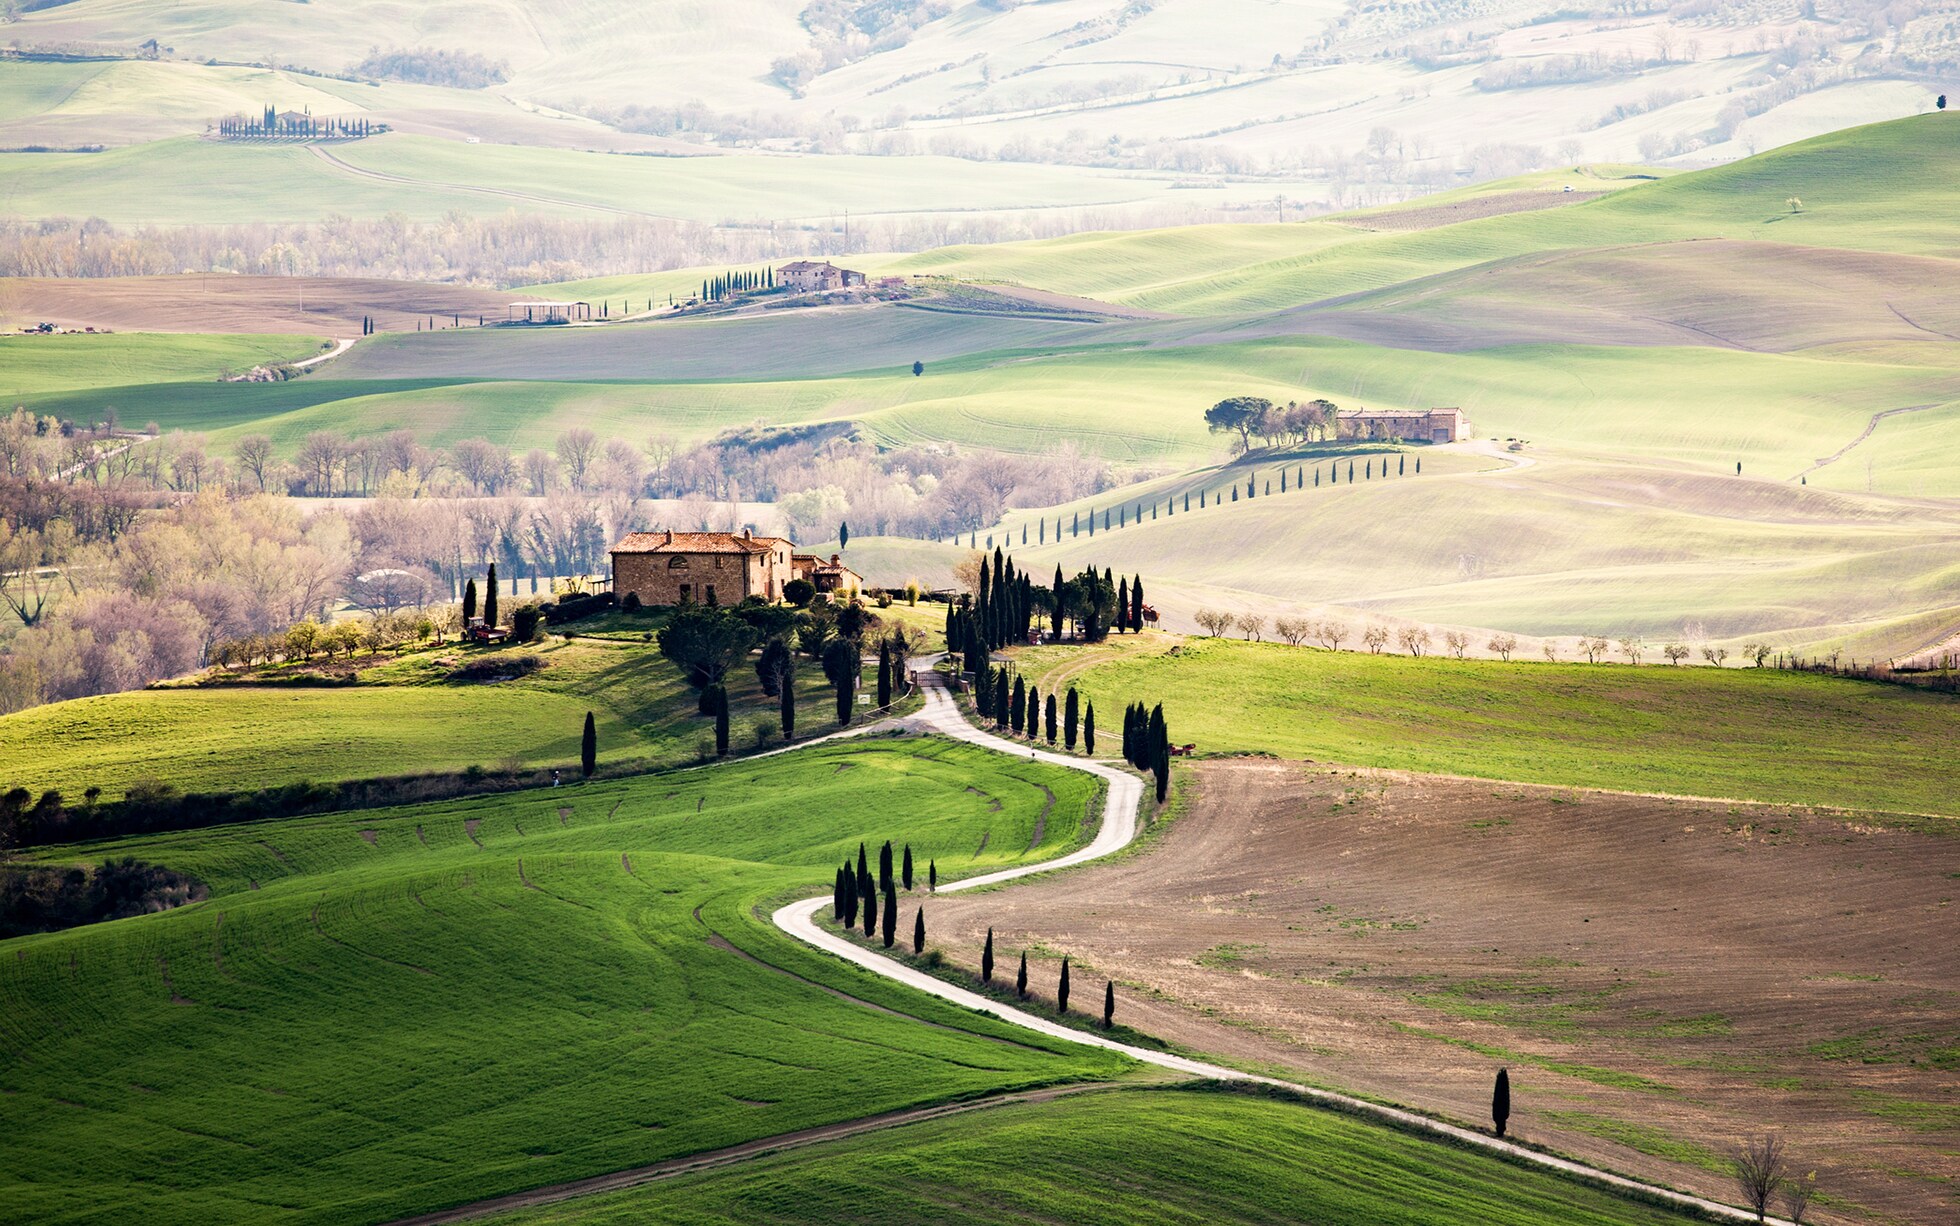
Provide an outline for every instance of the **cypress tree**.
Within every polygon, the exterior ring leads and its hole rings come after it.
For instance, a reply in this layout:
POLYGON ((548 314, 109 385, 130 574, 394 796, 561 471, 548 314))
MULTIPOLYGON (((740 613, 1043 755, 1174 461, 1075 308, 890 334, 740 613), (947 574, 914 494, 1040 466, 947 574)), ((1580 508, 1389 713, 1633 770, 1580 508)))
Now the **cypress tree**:
POLYGON ((928 886, 929 890, 936 891, 936 860, 929 859, 928 870, 928 886))
POLYGON ((1092 699, 1087 702, 1083 723, 1084 752, 1089 755, 1093 755, 1095 751, 1095 720, 1093 703, 1092 699))
POLYGON ((1010 704, 1009 691, 1009 680, 1005 667, 996 674, 995 699, 993 718, 997 729, 1005 724, 1009 713, 1010 704))
POLYGON ((792 679, 786 674, 783 678, 780 688, 779 701, 779 712, 782 734, 786 742, 793 738, 795 726, 795 689, 792 679))
POLYGON ((893 850, 890 842, 886 841, 882 846, 879 858, 878 882, 880 889, 888 892, 892 891, 894 880, 893 868, 894 864, 893 850))
POLYGON ((489 564, 485 593, 483 600, 483 614, 486 625, 493 628, 498 625, 498 587, 495 561, 489 564))
POLYGON ((864 873, 859 880, 864 938, 870 939, 876 933, 878 914, 878 897, 875 886, 868 873, 864 873))
POLYGON ((1122 734, 1122 755, 1124 760, 1133 765, 1137 762, 1135 726, 1135 703, 1126 705, 1123 719, 1122 734))
POLYGON ((881 935, 884 948, 889 949, 893 946, 895 940, 897 917, 896 891, 888 889, 885 893, 881 930, 881 935))
POLYGON ((915 923, 913 933, 913 947, 915 955, 922 954, 926 938, 922 903, 915 913, 915 923))
POLYGON ((1046 696, 1045 705, 1045 738, 1051 747, 1056 743, 1058 736, 1058 714, 1056 696, 1052 692, 1046 696))
POLYGON ((1131 600, 1130 618, 1132 631, 1140 633, 1144 625, 1144 607, 1143 588, 1140 575, 1134 576, 1130 588, 1131 600))
POLYGON ((1059 641, 1062 636, 1064 618, 1066 611, 1065 582, 1059 562, 1056 567, 1052 590, 1053 596, 1052 607, 1053 629, 1055 637, 1059 641))
POLYGON ((1014 680, 1010 705, 1009 727, 1018 735, 1023 729, 1026 710, 1026 691, 1024 679, 1017 675, 1014 680))
POLYGON ((581 742, 581 777, 589 778, 596 768, 596 726, 593 712, 588 711, 583 728, 581 742))
POLYGON ((891 705, 892 677, 892 665, 888 641, 881 640, 879 671, 877 685, 877 704, 880 709, 887 708, 891 705))
POLYGON ((1113 981, 1107 981, 1103 1009, 1103 1025, 1106 1030, 1112 1028, 1115 1003, 1113 987, 1113 981))
POLYGON ((1121 632, 1127 633, 1129 629, 1129 612, 1130 602, 1127 576, 1119 581, 1116 610, 1116 628, 1121 632))
POLYGON ((994 966, 994 936, 993 929, 989 927, 983 949, 981 964, 981 973, 983 984, 990 984, 994 966))
POLYGON ((1348 479, 1351 485, 1354 481, 1355 477, 1355 470, 1351 460, 1348 467, 1348 479))
POLYGON ((1190 509, 1189 496, 1188 490, 1183 493, 1183 510, 1188 513, 1190 509))
POLYGON ((837 723, 841 727, 848 726, 852 719, 855 694, 854 679, 846 673, 836 684, 835 701, 837 723))
POLYGON ((913 890, 914 880, 914 866, 912 852, 908 842, 903 849, 901 876, 904 889, 908 891, 913 890))
POLYGON ((1510 1108, 1510 1094, 1508 1070, 1500 1068, 1496 1075, 1492 1103, 1492 1114, 1496 1136, 1501 1138, 1505 1135, 1510 1108))
POLYGON ((1023 951, 1016 980, 1016 994, 1018 998, 1025 1000, 1027 995, 1028 970, 1026 953, 1023 951))
POLYGON ((1405 454, 1398 456, 1397 475, 1401 476, 1406 474, 1406 466, 1407 456, 1405 454))
POLYGON ((1282 479, 1281 490, 1282 493, 1287 492, 1288 484, 1288 475, 1282 467, 1281 472, 1281 481, 1282 479))
POLYGON ((1066 749, 1072 753, 1075 749, 1080 727, 1080 706, 1078 692, 1072 686, 1066 695, 1063 724, 1063 742, 1066 749))
POLYGON ((465 627, 475 618, 478 604, 478 591, 475 579, 471 578, 467 582, 463 597, 463 616, 465 627))
POLYGON ((1072 512, 1071 525, 1071 537, 1072 539, 1079 535, 1079 530, 1080 512, 1072 512))
POLYGON ((1318 467, 1316 467, 1313 483, 1314 488, 1318 488, 1320 481, 1320 475, 1318 467))
POLYGON ((1415 461, 1415 473, 1419 475, 1421 472, 1421 459, 1418 454, 1415 461))
POLYGON ((718 685, 714 687, 716 756, 726 756, 729 751, 729 727, 730 713, 726 687, 718 685))
POLYGON ((1068 1012, 1068 1004, 1070 985, 1070 964, 1069 959, 1066 955, 1060 973, 1057 997, 1057 1012, 1064 1014, 1068 1012))
POLYGON ((862 879, 868 876, 868 861, 865 844, 861 841, 857 859, 857 876, 862 879))
POLYGON ((1155 776, 1157 803, 1162 804, 1167 796, 1170 773, 1170 744, 1166 726, 1163 719, 1160 704, 1153 713, 1151 722, 1152 758, 1151 768, 1155 776))
POLYGON ((854 892, 854 887, 847 891, 846 869, 842 865, 835 871, 833 887, 833 912, 841 927, 849 927, 848 906, 846 899, 847 892, 854 892))

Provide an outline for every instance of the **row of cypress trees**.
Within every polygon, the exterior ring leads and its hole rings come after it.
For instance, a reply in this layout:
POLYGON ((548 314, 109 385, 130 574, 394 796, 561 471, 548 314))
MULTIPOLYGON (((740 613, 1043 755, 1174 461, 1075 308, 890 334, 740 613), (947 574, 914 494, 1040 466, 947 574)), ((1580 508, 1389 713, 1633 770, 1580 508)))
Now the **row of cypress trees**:
POLYGON ((949 610, 946 634, 949 653, 962 662, 963 670, 977 676, 990 653, 1025 641, 1045 607, 1056 638, 1060 639, 1071 620, 1079 637, 1095 643, 1111 632, 1140 632, 1145 624, 1145 602, 1140 574, 1119 579, 1107 568, 1099 575, 1092 565, 1070 580, 1057 565, 1051 585, 1044 590, 1014 565, 1010 556, 997 546, 990 561, 982 561, 976 597, 949 610))
MULTIPOLYGON (((981 959, 981 977, 983 985, 992 986, 995 963, 994 931, 990 926, 986 937, 981 959)), ((1067 1013, 1069 1008, 1070 988, 1070 958, 1065 956, 1059 975, 1056 998, 1058 1013, 1067 1013)), ((1027 1000, 1029 976, 1027 956, 1024 950, 1020 956, 1015 985, 1016 998, 1027 1000)), ((1106 982, 1103 1009, 1102 1023, 1105 1028, 1112 1027, 1115 1002, 1112 980, 1106 982)))
MULTIPOLYGON (((868 939, 882 931, 883 944, 888 949, 896 942, 897 898, 901 887, 907 891, 913 889, 915 878, 914 860, 909 844, 904 846, 902 868, 895 874, 892 844, 888 840, 880 850, 878 877, 872 877, 865 844, 860 844, 855 866, 846 860, 836 871, 833 890, 833 913, 842 929, 855 929, 861 918, 864 934, 868 939)), ((914 953, 922 952, 924 943, 923 906, 914 919, 914 953)), ((936 887, 936 862, 928 860, 927 885, 936 887)))
POLYGON ((731 295, 774 287, 773 267, 766 267, 762 272, 748 271, 731 271, 704 280, 701 295, 703 300, 717 302, 731 295))
MULTIPOLYGON (((1147 510, 1149 520, 1167 517, 1194 509, 1190 491, 1184 492, 1180 503, 1175 496, 1162 501, 1126 503, 1100 509, 1100 529, 1105 532, 1144 522, 1147 510)), ((1098 530, 1098 510, 1072 512, 1066 531, 1071 540, 1086 533, 1092 539, 1098 530)), ((1222 492, 1214 488, 1198 490, 1197 509, 1241 500, 1240 487, 1236 480, 1222 492)), ((1290 469, 1279 467, 1279 493, 1308 488, 1308 472, 1302 464, 1290 469)), ((1257 472, 1247 475, 1243 496, 1247 500, 1276 493, 1270 473, 1262 480, 1257 472)), ((1020 544, 1047 544, 1050 534, 1045 517, 1034 522, 1032 538, 1027 523, 1020 527, 1020 544)), ((1390 475, 1389 456, 1382 455, 1378 466, 1372 457, 1363 461, 1359 476, 1362 481, 1390 475)), ((1327 467, 1327 484, 1341 484, 1342 462, 1334 459, 1327 467)), ((1409 475, 1409 455, 1396 454, 1395 476, 1409 475)), ((1357 480, 1356 461, 1346 461, 1346 480, 1350 485, 1357 480)), ((1052 534, 1055 541, 1063 540, 1064 523, 1058 515, 1052 534)), ((1322 484, 1321 469, 1317 464, 1311 473, 1311 486, 1316 489, 1322 484)), ((978 530, 969 532, 969 544, 978 547, 978 530)), ((1421 474, 1421 456, 1414 456, 1414 473, 1421 474)), ((986 547, 996 548, 993 534, 986 536, 986 547)), ((1010 531, 1001 539, 1012 544, 1010 531)), ((952 543, 958 544, 958 533, 953 534, 952 543)))
POLYGON ((1157 802, 1161 804, 1167 798, 1171 749, 1171 744, 1161 704, 1147 711, 1142 703, 1135 703, 1126 708, 1123 736, 1123 755, 1127 762, 1154 775, 1157 802))
POLYGON ((1080 736, 1086 753, 1094 754, 1095 726, 1093 700, 1084 704, 1073 686, 1060 702, 1052 691, 1045 696, 1006 666, 983 665, 974 687, 976 710, 981 717, 992 720, 997 731, 1009 731, 1033 741, 1043 739, 1052 747, 1059 741, 1072 752, 1080 736))

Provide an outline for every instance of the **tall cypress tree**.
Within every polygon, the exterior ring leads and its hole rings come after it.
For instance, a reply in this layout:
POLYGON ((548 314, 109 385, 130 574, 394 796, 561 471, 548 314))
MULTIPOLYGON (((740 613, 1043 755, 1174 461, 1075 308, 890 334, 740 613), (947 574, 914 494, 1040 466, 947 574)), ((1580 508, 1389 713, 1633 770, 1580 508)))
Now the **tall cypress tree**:
POLYGON ((1023 730, 1026 712, 1027 693, 1024 679, 1017 675, 1014 680, 1011 699, 1009 726, 1017 735, 1023 730))
POLYGON ((1026 999, 1028 976, 1027 957, 1025 951, 1021 955, 1019 968, 1016 980, 1016 996, 1021 999, 1026 999))
POLYGON ((1106 987, 1103 1012, 1103 1025, 1106 1030, 1112 1028, 1115 1003, 1113 981, 1106 981, 1106 987))
POLYGON ((915 955, 922 954, 926 938, 923 914, 923 907, 921 903, 915 914, 915 923, 913 933, 913 947, 915 955))
POLYGON ((1057 1011, 1064 1014, 1068 1012, 1068 1005, 1070 986, 1070 959, 1065 955, 1060 974, 1057 996, 1057 1011))
POLYGON ((1063 725, 1063 742, 1066 749, 1072 753, 1075 749, 1078 737, 1080 724, 1079 695, 1072 686, 1066 695, 1063 725))
POLYGON ((583 727, 581 742, 581 777, 589 778, 595 772, 597 747, 596 738, 596 727, 594 714, 588 710, 583 727))
POLYGON ((1045 697, 1045 738, 1051 747, 1056 743, 1058 736, 1058 713, 1056 696, 1051 692, 1045 697))
POLYGON ((1065 582, 1061 566, 1057 564, 1054 577, 1052 611, 1054 637, 1059 641, 1062 635, 1064 619, 1066 614, 1065 582))
POLYGON ((885 893, 881 931, 881 935, 884 948, 889 949, 893 946, 895 940, 897 917, 897 891, 888 889, 885 893))
POLYGON ((1160 703, 1154 710, 1151 718, 1150 737, 1152 745, 1151 756, 1151 768, 1155 777, 1157 803, 1162 804, 1167 796, 1170 773, 1170 742, 1160 703))
POLYGON ((478 604, 478 592, 476 580, 472 577, 467 581, 462 601, 463 617, 465 628, 476 616, 478 604))
POLYGON ((1093 756, 1095 752, 1095 717, 1092 699, 1087 702, 1083 722, 1084 753, 1093 756))
POLYGON ((1130 604, 1128 580, 1124 578, 1119 580, 1118 585, 1116 627, 1119 632, 1127 633, 1130 629, 1129 622, 1129 608, 1130 604))
POLYGON ((845 870, 841 866, 834 871, 833 892, 833 913, 842 926, 848 926, 848 921, 844 918, 847 910, 845 900, 845 870))
POLYGON ((1131 628, 1133 632, 1140 632, 1145 623, 1144 612, 1143 586, 1139 575, 1133 577, 1130 587, 1130 596, 1131 600, 1130 613, 1131 628))
POLYGON ((929 858, 928 867, 928 889, 936 892, 936 860, 929 858))
POLYGON ((1505 1135, 1510 1111, 1510 1093, 1508 1071, 1501 1068, 1496 1075, 1492 1103, 1492 1114, 1496 1136, 1501 1138, 1505 1135))
POLYGON ((1007 671, 1003 668, 996 673, 993 719, 997 729, 1005 725, 1010 709, 1010 685, 1007 671))
POLYGON ((880 889, 888 892, 892 890, 894 879, 894 857, 891 843, 887 840, 882 846, 879 857, 878 881, 880 889))
POLYGON ((498 624, 498 585, 495 561, 489 563, 485 594, 483 600, 483 615, 487 627, 495 628, 498 624))
POLYGON ((990 984, 994 967, 994 935, 993 928, 989 927, 983 949, 981 964, 981 972, 983 984, 990 984))
POLYGON ((901 879, 905 890, 910 891, 914 884, 914 865, 912 851, 908 842, 903 849, 901 879))
POLYGON ((848 726, 852 721, 855 695, 855 679, 847 672, 836 682, 835 695, 835 710, 837 723, 841 727, 848 726))
POLYGON ((872 937, 876 931, 878 915, 878 897, 875 885, 868 872, 862 874, 859 881, 861 914, 864 936, 868 939, 872 937))

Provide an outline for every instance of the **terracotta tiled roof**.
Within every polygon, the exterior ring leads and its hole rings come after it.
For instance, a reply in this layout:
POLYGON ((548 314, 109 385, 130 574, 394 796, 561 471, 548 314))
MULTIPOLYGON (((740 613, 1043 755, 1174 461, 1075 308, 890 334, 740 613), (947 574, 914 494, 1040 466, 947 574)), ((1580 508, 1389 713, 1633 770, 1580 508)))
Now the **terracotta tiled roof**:
POLYGON ((768 554, 777 544, 789 544, 784 538, 766 537, 748 537, 726 533, 692 533, 640 532, 626 535, 612 547, 611 553, 648 554, 672 553, 687 554, 768 554))

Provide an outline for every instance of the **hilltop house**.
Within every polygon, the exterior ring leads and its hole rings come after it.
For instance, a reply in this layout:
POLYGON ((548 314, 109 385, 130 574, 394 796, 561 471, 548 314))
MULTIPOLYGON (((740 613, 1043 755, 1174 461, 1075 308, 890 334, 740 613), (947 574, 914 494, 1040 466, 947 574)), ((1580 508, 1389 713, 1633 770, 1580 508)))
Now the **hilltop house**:
POLYGON ((796 577, 810 582, 819 596, 829 597, 860 592, 863 588, 863 579, 859 574, 841 562, 840 555, 833 553, 827 562, 814 555, 792 554, 792 567, 796 577))
POLYGON ((1360 410, 1339 413, 1336 423, 1336 438, 1343 440, 1380 440, 1395 439, 1434 443, 1449 443, 1469 438, 1470 424, 1460 408, 1433 408, 1425 412, 1360 410))
POLYGON ((669 606, 692 602, 732 605, 752 596, 771 601, 782 600, 785 585, 796 575, 792 567, 792 543, 783 538, 756 536, 747 529, 740 534, 714 533, 639 532, 626 535, 611 550, 614 590, 621 601, 634 594, 642 605, 669 606))
POLYGON ((777 273, 777 282, 799 292, 817 292, 862 286, 866 284, 866 277, 862 272, 837 267, 829 262, 795 261, 781 267, 777 273))

